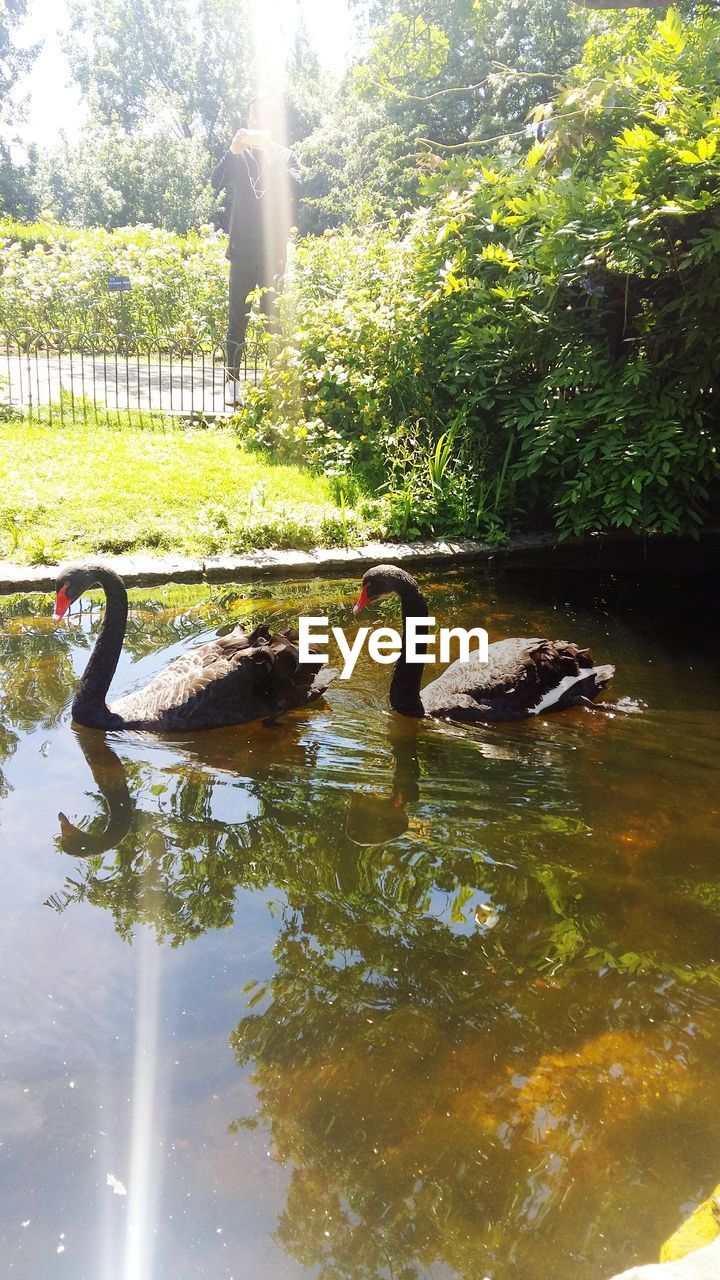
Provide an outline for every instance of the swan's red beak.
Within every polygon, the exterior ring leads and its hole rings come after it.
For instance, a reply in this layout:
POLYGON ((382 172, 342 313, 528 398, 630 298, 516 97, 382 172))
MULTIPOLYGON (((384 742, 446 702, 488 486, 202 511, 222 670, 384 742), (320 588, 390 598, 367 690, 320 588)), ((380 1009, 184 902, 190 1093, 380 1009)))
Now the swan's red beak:
POLYGON ((57 594, 54 608, 53 617, 54 620, 60 620, 67 612, 72 602, 63 586, 57 594))
POLYGON ((363 586, 359 597, 353 608, 353 613, 357 614, 365 607, 371 603, 366 587, 363 586))

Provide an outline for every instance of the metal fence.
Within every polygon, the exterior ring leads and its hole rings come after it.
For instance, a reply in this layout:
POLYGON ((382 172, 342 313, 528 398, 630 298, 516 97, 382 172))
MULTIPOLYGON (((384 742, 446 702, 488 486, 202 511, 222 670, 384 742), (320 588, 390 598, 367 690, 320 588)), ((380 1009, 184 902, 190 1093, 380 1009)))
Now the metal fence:
MULTIPOLYGON (((174 337, 47 333, 25 329, 12 332, 0 330, 0 403, 23 410, 29 417, 50 422, 87 421, 95 405, 118 418, 141 417, 157 412, 198 419, 232 413, 238 385, 226 382, 226 359, 224 345, 208 339, 190 339, 174 337)), ((262 370, 263 350, 260 339, 244 347, 239 363, 238 380, 257 380, 262 370)))

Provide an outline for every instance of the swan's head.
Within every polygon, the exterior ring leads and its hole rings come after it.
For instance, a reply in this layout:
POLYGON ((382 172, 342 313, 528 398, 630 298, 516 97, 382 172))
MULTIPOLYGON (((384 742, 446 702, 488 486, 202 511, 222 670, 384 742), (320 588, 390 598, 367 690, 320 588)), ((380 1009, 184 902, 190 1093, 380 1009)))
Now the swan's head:
POLYGON ((103 567, 96 565, 65 566, 59 571, 56 581, 56 597, 53 617, 57 620, 63 617, 71 605, 87 591, 100 585, 99 572, 103 567))
POLYGON ((358 614, 363 607, 392 594, 403 596, 411 592, 417 595, 418 589, 415 580, 405 571, 397 566, 389 565, 381 565, 374 567, 366 572, 362 580, 362 587, 360 595, 353 609, 354 614, 358 614))

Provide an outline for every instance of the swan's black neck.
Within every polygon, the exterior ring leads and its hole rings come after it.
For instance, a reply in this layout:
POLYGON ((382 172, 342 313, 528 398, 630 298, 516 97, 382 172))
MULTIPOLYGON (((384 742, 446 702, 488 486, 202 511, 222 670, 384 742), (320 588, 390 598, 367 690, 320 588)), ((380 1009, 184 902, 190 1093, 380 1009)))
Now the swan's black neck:
POLYGON ((111 570, 100 568, 97 574, 97 581, 104 591, 106 598, 106 607, 103 623, 90 659, 78 686, 72 708, 73 719, 78 723, 89 727, 102 728, 113 727, 116 719, 107 707, 106 696, 117 666, 123 643, 127 623, 128 609, 127 593, 121 579, 111 570))
POLYGON ((395 666, 390 688, 390 702, 393 709, 404 716, 423 717, 425 713, 420 694, 423 665, 418 663, 409 663, 407 659, 407 632, 406 621, 408 617, 428 617, 427 603, 421 592, 414 583, 402 582, 396 589, 401 599, 403 620, 403 645, 401 654, 395 666))

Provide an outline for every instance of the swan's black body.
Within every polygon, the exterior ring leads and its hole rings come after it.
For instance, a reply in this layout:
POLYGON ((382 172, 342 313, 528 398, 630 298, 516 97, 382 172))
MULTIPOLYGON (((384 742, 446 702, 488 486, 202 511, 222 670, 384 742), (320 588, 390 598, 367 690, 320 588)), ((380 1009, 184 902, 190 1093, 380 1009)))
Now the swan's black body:
POLYGON ((101 586, 106 596, 106 613, 98 639, 73 701, 72 712, 74 721, 89 728, 158 730, 168 732, 195 731, 271 718, 318 699, 338 673, 320 663, 300 663, 295 634, 290 631, 274 635, 262 624, 247 635, 242 626, 175 659, 146 686, 107 705, 106 696, 120 656, 127 623, 128 599, 122 579, 108 566, 92 565, 61 570, 57 580, 56 616, 62 616, 72 602, 93 586, 101 586))
MULTIPOLYGON (((420 690, 423 665, 407 662, 404 636, 403 650, 395 666, 390 689, 390 705, 399 713, 414 717, 430 717, 465 722, 482 722, 519 720, 537 714, 585 704, 605 687, 615 673, 612 665, 595 666, 590 651, 568 642, 534 638, 514 638, 490 644, 487 663, 455 661, 438 678, 420 690)), ((403 618, 428 616, 427 604, 414 579, 399 567, 383 565, 369 570, 364 576, 356 611, 375 600, 394 593, 400 596, 403 618)))

